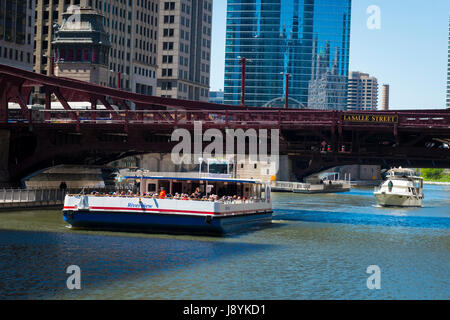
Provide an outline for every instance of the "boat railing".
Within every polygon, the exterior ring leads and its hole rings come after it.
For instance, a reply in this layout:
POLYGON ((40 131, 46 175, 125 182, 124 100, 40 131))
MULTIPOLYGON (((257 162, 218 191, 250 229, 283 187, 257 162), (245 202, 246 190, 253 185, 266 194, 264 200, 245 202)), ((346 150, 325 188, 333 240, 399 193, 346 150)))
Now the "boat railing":
MULTIPOLYGON (((207 198, 208 199, 200 199, 190 198, 184 199, 182 198, 168 197, 161 199, 156 195, 149 195, 127 194, 113 194, 103 193, 97 192, 99 193, 85 194, 90 197, 109 198, 113 197, 114 198, 131 198, 144 199, 167 200, 193 201, 204 202, 214 202, 224 204, 244 204, 259 203, 263 203, 267 200, 263 198, 237 199, 233 199, 229 200, 219 199, 215 200, 207 198)), ((67 194, 70 196, 79 196, 80 194, 71 193, 73 194, 67 194)))

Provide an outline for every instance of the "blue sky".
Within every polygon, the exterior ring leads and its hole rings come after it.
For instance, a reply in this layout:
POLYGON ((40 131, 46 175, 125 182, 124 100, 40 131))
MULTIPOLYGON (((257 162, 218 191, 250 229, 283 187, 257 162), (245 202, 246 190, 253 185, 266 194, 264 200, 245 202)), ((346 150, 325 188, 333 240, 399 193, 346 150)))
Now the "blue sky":
MULTIPOLYGON (((381 99, 381 84, 390 84, 390 103, 392 108, 399 109, 438 109, 445 108, 447 71, 450 0, 352 0, 352 11, 351 43, 350 56, 350 70, 365 72, 370 74, 378 79, 381 99), (377 5, 381 11, 381 28, 377 30, 369 30, 366 23, 369 17, 366 11, 370 5, 377 5)), ((226 0, 214 0, 212 40, 211 90, 215 91, 223 88, 226 17, 226 0)))

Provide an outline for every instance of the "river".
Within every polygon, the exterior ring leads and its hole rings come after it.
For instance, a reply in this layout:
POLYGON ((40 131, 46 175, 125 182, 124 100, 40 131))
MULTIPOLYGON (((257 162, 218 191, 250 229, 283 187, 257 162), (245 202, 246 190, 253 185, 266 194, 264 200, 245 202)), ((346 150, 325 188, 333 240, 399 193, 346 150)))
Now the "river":
POLYGON ((274 224, 270 227, 224 237, 217 237, 77 231, 67 229, 60 211, 46 210, 0 212, 0 299, 257 299, 293 300, 302 299, 450 299, 450 186, 430 186, 425 187, 424 207, 411 209, 389 209, 377 207, 372 189, 354 189, 349 193, 325 195, 273 194, 274 224), (68 290, 66 267, 77 264, 81 270, 81 290, 68 290), (381 290, 369 290, 367 286, 367 267, 377 265, 381 272, 381 290))

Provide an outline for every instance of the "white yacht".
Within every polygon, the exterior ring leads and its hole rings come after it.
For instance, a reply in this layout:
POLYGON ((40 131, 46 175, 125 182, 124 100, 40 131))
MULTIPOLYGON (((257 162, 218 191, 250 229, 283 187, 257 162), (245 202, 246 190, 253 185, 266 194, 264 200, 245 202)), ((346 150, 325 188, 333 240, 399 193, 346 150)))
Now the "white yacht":
POLYGON ((423 188, 423 178, 416 176, 414 171, 410 169, 405 169, 401 168, 393 169, 388 171, 387 179, 380 187, 376 188, 374 194, 380 206, 418 207, 421 207, 424 199, 423 188))

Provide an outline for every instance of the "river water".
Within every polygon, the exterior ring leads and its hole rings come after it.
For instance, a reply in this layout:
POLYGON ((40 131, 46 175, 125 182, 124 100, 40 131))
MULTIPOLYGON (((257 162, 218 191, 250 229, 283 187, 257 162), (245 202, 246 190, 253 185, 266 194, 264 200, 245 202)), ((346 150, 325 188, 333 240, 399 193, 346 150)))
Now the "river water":
POLYGON ((377 207, 372 189, 355 189, 348 193, 328 195, 273 194, 274 224, 270 227, 225 237, 184 236, 78 231, 71 230, 66 227, 60 211, 36 211, 0 213, 0 299, 251 299, 293 300, 298 299, 450 299, 450 186, 426 186, 424 207, 412 209, 387 209, 377 207), (81 290, 68 290, 66 267, 77 264, 81 270, 81 290), (381 269, 381 290, 369 290, 367 286, 367 267, 375 264, 381 269))

